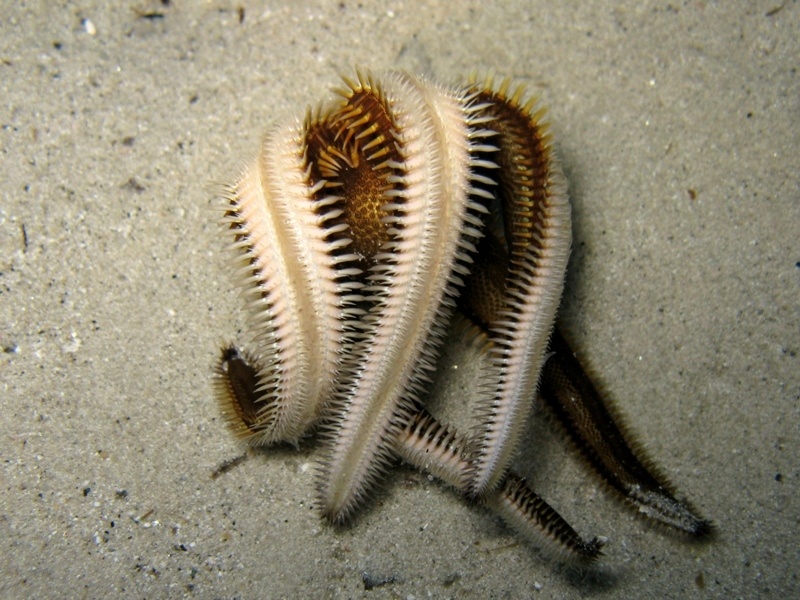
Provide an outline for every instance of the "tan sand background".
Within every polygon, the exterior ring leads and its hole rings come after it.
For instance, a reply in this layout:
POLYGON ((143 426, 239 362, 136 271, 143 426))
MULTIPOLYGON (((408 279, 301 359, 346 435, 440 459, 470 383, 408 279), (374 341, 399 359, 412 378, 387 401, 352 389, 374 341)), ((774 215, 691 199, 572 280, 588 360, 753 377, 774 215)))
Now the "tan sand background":
MULTIPOLYGON (((101 1, 7 3, 0 16, 0 474, 0 597, 381 598, 784 597, 798 594, 800 402, 800 3, 793 0, 718 2, 250 2, 138 1, 111 10, 101 1), (676 539, 631 514, 569 452, 563 440, 540 418, 532 424, 517 466, 582 534, 608 536, 606 556, 594 572, 576 574, 545 560, 492 517, 410 469, 397 469, 373 504, 350 528, 335 531, 312 511, 314 445, 250 453, 241 464, 212 480, 214 469, 246 452, 222 424, 208 382, 219 343, 240 337, 243 319, 222 255, 207 182, 230 180, 255 151, 265 128, 314 104, 354 63, 375 69, 402 68, 454 82, 475 68, 511 75, 544 97, 572 191, 575 242, 562 316, 639 437, 680 491, 719 526, 716 539, 700 546, 676 539)), ((470 392, 471 358, 447 352, 436 392, 457 402, 470 392)))

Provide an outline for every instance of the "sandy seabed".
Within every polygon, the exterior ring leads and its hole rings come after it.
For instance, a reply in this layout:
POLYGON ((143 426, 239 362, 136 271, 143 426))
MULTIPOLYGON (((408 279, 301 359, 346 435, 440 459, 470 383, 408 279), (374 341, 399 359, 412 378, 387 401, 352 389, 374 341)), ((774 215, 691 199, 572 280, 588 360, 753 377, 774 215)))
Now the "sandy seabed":
MULTIPOLYGON (((0 348, 0 596, 7 597, 389 598, 788 597, 798 594, 800 353, 800 6, 799 2, 352 2, 139 2, 111 11, 101 2, 31 2, 5 10, 0 18, 0 348), (347 529, 330 528, 313 511, 315 444, 249 452, 226 431, 211 393, 210 372, 221 342, 244 337, 241 304, 231 284, 208 183, 230 181, 256 151, 264 129, 315 102, 355 64, 374 69, 399 68, 454 82, 475 69, 513 76, 546 102, 573 199, 575 241, 561 316, 655 462, 719 531, 710 543, 692 545, 631 514, 579 461, 537 412, 515 466, 584 536, 607 536, 606 557, 590 572, 576 573, 544 559, 490 516, 412 469, 397 468, 369 508, 347 529), (241 456, 246 458, 215 478, 218 467, 241 456)), ((441 401, 470 395, 473 360, 449 347, 432 393, 441 401)))

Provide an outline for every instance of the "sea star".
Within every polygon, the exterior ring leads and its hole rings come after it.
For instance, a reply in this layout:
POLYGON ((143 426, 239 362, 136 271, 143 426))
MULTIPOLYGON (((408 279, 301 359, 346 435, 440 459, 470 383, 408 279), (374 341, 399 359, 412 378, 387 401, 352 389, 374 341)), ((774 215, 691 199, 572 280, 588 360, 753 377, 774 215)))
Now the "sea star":
POLYGON ((633 451, 561 334, 552 332, 571 244, 570 208, 563 175, 553 152, 542 109, 506 80, 496 87, 491 78, 452 88, 404 73, 388 72, 379 79, 361 73, 338 91, 340 100, 268 133, 256 161, 222 194, 225 204, 224 227, 232 242, 240 285, 247 302, 254 355, 224 347, 216 373, 216 392, 228 420, 238 434, 255 444, 294 443, 316 426, 322 433, 325 450, 318 476, 318 507, 331 522, 343 523, 360 507, 396 455, 434 474, 471 499, 493 508, 524 535, 568 562, 597 557, 602 541, 585 541, 519 477, 508 471, 537 389, 591 464, 620 493, 646 515, 697 537, 708 533, 711 525, 675 496, 633 451), (474 431, 466 437, 437 422, 421 401, 454 312, 461 328, 480 340, 489 359, 474 431))

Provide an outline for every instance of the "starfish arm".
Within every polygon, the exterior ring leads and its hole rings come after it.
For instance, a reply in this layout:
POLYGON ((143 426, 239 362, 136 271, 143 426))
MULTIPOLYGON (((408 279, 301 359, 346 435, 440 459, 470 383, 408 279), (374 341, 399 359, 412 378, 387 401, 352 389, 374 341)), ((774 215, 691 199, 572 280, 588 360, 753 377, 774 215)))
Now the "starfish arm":
POLYGON ((502 517, 507 524, 534 545, 541 548, 543 552, 558 561, 569 564, 578 565, 590 563, 602 555, 601 549, 605 543, 605 539, 599 538, 584 540, 550 505, 530 488, 525 480, 510 472, 498 490, 486 498, 486 505, 502 517))
POLYGON ((262 407, 249 428, 237 432, 257 444, 297 439, 316 418, 320 407, 332 390, 337 375, 339 344, 342 333, 342 287, 340 283, 342 260, 331 252, 348 241, 337 234, 331 235, 324 223, 338 214, 332 203, 315 198, 317 189, 309 180, 305 158, 304 131, 299 121, 274 130, 266 136, 258 157, 223 195, 225 203, 222 225, 236 259, 238 281, 246 300, 255 349, 263 358, 264 369, 258 374, 260 399, 252 408, 262 407))
MULTIPOLYGON (((497 134, 491 141, 497 145, 497 203, 491 207, 502 222, 501 231, 493 234, 504 248, 493 252, 491 234, 482 242, 487 251, 479 251, 472 279, 481 279, 480 270, 499 270, 502 280, 492 292, 496 299, 483 317, 493 342, 487 380, 491 382, 477 408, 478 424, 475 428, 476 442, 469 493, 476 497, 485 495, 501 484, 515 453, 535 394, 548 340, 560 301, 571 243, 571 214, 565 179, 553 151, 547 124, 543 120, 544 111, 532 99, 521 104, 525 89, 520 86, 509 94, 510 80, 503 81, 496 89, 489 77, 483 84, 473 84, 478 102, 485 103, 484 113, 492 118, 492 125, 497 134)), ((481 303, 485 288, 471 281, 467 288, 467 303, 481 303)))
MULTIPOLYGON (((529 487, 525 480, 510 472, 498 488, 486 495, 483 500, 486 506, 502 517, 506 524, 516 531, 545 554, 561 562, 572 564, 585 564, 599 557, 603 541, 596 538, 586 541, 544 500, 529 487)), ((468 441, 453 428, 440 423, 420 404, 416 404, 406 420, 406 424, 396 439, 396 452, 408 463, 435 476, 467 496, 471 465, 467 451, 468 441)))
POLYGON ((546 405, 569 436, 577 449, 608 486, 620 494, 645 516, 696 537, 703 537, 713 530, 710 521, 700 517, 692 507, 676 498, 671 487, 665 480, 629 439, 615 414, 592 381, 560 331, 556 328, 550 342, 550 356, 543 370, 540 393, 546 405))
POLYGON ((462 94, 432 85, 406 74, 390 73, 383 78, 381 95, 390 108, 404 173, 392 180, 401 187, 385 192, 384 221, 389 224, 389 240, 380 250, 364 293, 375 305, 364 319, 365 340, 355 346, 354 357, 342 389, 331 404, 332 417, 326 432, 328 443, 318 481, 319 501, 323 513, 333 522, 344 522, 365 498, 391 458, 387 449, 394 432, 395 415, 404 403, 416 397, 434 364, 438 345, 450 312, 452 286, 459 281, 455 267, 464 255, 460 242, 470 201, 470 144, 466 101, 462 94))

